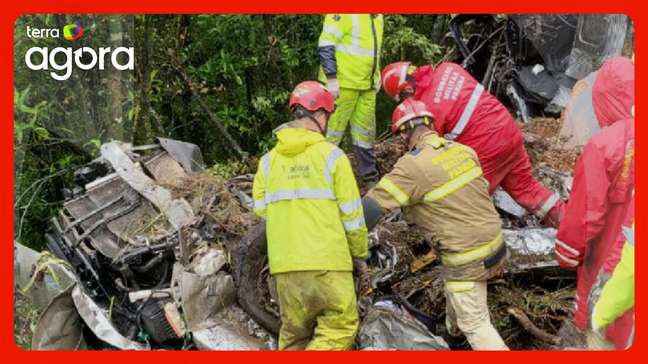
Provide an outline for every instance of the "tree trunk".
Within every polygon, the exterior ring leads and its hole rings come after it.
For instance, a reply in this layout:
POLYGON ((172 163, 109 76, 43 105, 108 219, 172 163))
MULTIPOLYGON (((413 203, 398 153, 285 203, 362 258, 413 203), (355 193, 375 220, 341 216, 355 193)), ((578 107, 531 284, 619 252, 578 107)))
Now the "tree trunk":
POLYGON ((134 116, 134 127, 132 141, 134 145, 138 145, 147 144, 152 139, 151 132, 151 119, 149 95, 151 87, 150 86, 150 41, 149 34, 151 30, 151 15, 142 15, 136 17, 135 32, 135 48, 139 50, 136 54, 135 81, 139 87, 139 91, 136 96, 134 102, 135 113, 134 116))
MULTIPOLYGON (((110 66, 108 76, 108 104, 106 109, 107 118, 106 122, 107 134, 108 138, 122 140, 124 132, 123 125, 123 114, 122 105, 124 98, 124 94, 122 84, 121 72, 110 66)), ((110 45, 113 50, 117 47, 123 46, 124 33, 123 32, 122 15, 108 15, 109 29, 110 45)))
POLYGON ((440 14, 435 16, 431 37, 432 40, 438 44, 442 44, 441 43, 445 34, 445 30, 447 22, 448 15, 440 14))

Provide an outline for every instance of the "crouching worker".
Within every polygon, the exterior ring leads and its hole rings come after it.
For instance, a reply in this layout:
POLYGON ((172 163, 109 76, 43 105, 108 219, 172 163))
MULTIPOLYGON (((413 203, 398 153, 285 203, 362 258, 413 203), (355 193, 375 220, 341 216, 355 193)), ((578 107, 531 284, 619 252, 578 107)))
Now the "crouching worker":
POLYGON ((334 98, 320 83, 308 80, 296 86, 288 102, 295 120, 281 126, 276 132, 278 144, 261 158, 253 185, 254 209, 256 214, 265 219, 270 271, 276 279, 282 323, 278 345, 280 350, 346 350, 351 348, 357 333, 359 323, 352 271, 353 265, 352 258, 365 258, 368 252, 367 232, 359 193, 349 160, 341 149, 325 140, 327 123, 334 108, 334 98))
POLYGON ((407 221, 417 225, 436 236, 439 241, 438 252, 442 259, 446 298, 446 327, 451 336, 458 336, 463 332, 473 350, 509 350, 491 323, 487 305, 487 280, 499 274, 506 255, 506 250, 501 231, 501 222, 488 193, 488 183, 484 178, 475 152, 467 146, 441 138, 433 130, 433 116, 422 102, 409 98, 395 109, 392 120, 392 132, 399 135, 409 144, 410 152, 398 160, 393 170, 382 178, 379 182, 362 200, 367 226, 371 229, 383 213, 389 210, 403 207, 407 221))

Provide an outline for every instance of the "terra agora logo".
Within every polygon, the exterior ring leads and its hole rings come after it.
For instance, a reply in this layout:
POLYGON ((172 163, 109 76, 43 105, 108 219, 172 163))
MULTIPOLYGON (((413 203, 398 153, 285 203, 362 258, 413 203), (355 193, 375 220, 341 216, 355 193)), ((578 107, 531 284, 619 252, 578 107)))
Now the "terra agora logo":
POLYGON ((82 37, 83 35, 83 28, 80 24, 76 23, 78 24, 69 24, 64 27, 63 30, 64 39, 69 40, 74 40, 82 37))
MULTIPOLYGON (((50 71, 50 75, 53 79, 61 81, 67 80, 72 74, 75 67, 82 70, 90 70, 98 67, 99 70, 104 70, 109 61, 115 70, 134 70, 134 47, 100 47, 96 49, 88 46, 76 47, 69 46, 52 48, 35 46, 28 49, 25 55, 25 63, 30 70, 41 71, 50 71)), ((66 24, 62 29, 56 28, 34 28, 28 25, 25 27, 28 38, 47 38, 60 39, 62 33, 62 38, 68 41, 78 40, 84 36, 84 27, 78 23, 66 24)))

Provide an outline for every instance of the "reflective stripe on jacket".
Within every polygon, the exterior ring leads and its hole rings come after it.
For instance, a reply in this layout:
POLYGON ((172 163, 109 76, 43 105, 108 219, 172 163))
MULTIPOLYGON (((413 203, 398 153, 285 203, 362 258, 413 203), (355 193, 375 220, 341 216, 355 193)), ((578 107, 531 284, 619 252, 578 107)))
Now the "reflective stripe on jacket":
POLYGON ((375 85, 380 85, 380 67, 379 63, 383 32, 383 15, 361 14, 326 14, 322 32, 319 39, 318 46, 321 61, 320 80, 326 82, 327 77, 337 77, 340 87, 361 90, 373 89, 375 85))
POLYGON ((367 232, 358 188, 348 159, 342 150, 325 141, 322 135, 305 129, 288 126, 277 131, 278 145, 261 158, 253 184, 254 210, 257 215, 265 218, 270 270, 274 274, 283 272, 315 270, 352 271, 352 257, 364 257, 367 253, 367 232))
MULTIPOLYGON (((633 196, 635 169, 634 140, 634 118, 628 116, 634 103, 634 67, 613 64, 619 60, 613 58, 600 69, 592 91, 593 106, 602 129, 588 141, 576 164, 573 184, 566 210, 557 233, 556 258, 563 268, 577 268, 576 309, 574 315, 575 326, 586 331, 590 326, 591 312, 598 292, 619 261, 624 242, 621 226, 631 224, 634 213, 634 201, 633 196)), ((627 312, 606 328, 604 337, 615 342, 617 348, 624 347, 632 330, 632 312, 627 312)))
POLYGON ((610 279, 605 284, 597 301, 593 310, 592 319, 592 326, 599 329, 607 327, 634 306, 634 289, 635 283, 634 272, 635 268, 634 261, 634 228, 624 227, 624 232, 626 235, 626 242, 622 251, 621 259, 615 268, 610 279))
MULTIPOLYGON (((604 277, 609 276, 619 260, 624 241, 621 228, 624 223, 629 224, 626 217, 634 208, 631 195, 634 183, 634 133, 633 120, 627 119, 604 128, 588 142, 575 167, 573 186, 563 219, 557 232, 555 253, 557 260, 563 268, 577 268, 576 311, 574 316, 575 324, 581 330, 589 329, 592 307, 591 294, 598 289, 604 277)), ((625 315, 607 328, 606 337, 619 345, 623 344, 632 327, 631 315, 625 315)))
POLYGON ((542 218, 550 210, 556 206, 561 206, 558 196, 541 184, 532 175, 532 168, 523 143, 522 135, 513 117, 505 106, 471 75, 459 65, 451 62, 444 62, 435 67, 431 65, 418 67, 413 75, 416 85, 415 98, 425 103, 428 109, 434 116, 434 127, 439 134, 450 140, 454 140, 472 148, 478 155, 484 176, 489 183, 489 193, 493 194, 499 185, 518 203, 528 211, 542 218))
POLYGON ((381 179, 379 183, 367 194, 385 210, 403 207, 407 221, 414 223, 432 234, 439 243, 438 249, 441 255, 447 280, 458 281, 483 280, 488 278, 492 272, 491 267, 498 267, 503 260, 505 249, 501 233, 501 222, 488 193, 488 184, 482 176, 478 160, 473 150, 461 144, 441 139, 434 131, 423 135, 414 149, 399 160, 392 171, 381 179), (487 261, 493 265, 483 264, 487 261))

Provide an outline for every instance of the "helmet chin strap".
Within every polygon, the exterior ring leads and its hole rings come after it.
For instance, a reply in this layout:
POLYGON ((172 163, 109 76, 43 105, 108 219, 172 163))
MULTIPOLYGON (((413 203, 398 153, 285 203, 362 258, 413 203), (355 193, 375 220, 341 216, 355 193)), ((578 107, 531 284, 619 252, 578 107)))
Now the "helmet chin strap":
MULTIPOLYGON (((320 124, 315 118, 312 113, 308 112, 307 116, 317 127, 321 134, 325 137, 326 137, 326 128, 323 129, 320 124)), ((328 125, 327 126, 328 128, 328 125)))

